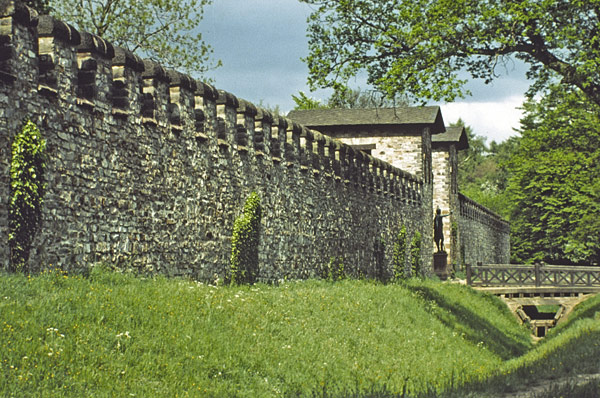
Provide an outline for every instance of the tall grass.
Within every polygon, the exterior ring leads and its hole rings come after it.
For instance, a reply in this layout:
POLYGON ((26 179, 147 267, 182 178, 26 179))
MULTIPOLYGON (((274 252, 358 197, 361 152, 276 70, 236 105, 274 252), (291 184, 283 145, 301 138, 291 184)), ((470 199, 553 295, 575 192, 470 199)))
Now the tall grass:
MULTIPOLYGON (((94 268, 88 277, 68 276, 56 271, 31 277, 15 274, 0 274, 0 396, 89 397, 137 396, 182 397, 188 396, 213 397, 343 396, 352 392, 365 396, 413 394, 441 391, 462 384, 476 385, 503 370, 504 374, 517 374, 516 369, 535 369, 537 361, 545 360, 542 354, 535 355, 529 333, 497 299, 462 286, 430 281, 415 281, 386 285, 365 281, 346 280, 334 283, 323 281, 288 282, 279 286, 258 285, 217 287, 186 280, 159 277, 143 278, 94 268)), ((560 342, 557 336, 557 346, 579 341, 575 336, 560 342)))

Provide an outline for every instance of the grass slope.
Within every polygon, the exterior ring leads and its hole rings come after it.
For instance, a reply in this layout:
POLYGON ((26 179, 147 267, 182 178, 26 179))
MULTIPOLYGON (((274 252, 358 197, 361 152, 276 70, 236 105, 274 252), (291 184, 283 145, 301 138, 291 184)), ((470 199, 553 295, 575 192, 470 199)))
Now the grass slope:
MULTIPOLYGON (((492 377, 514 377, 530 370, 549 353, 556 354, 562 347, 581 342, 577 336, 587 337, 585 326, 568 327, 549 342, 557 340, 557 349, 546 343, 547 351, 532 350, 530 335, 498 300, 461 286, 430 281, 413 281, 397 285, 384 285, 363 281, 344 281, 336 283, 321 281, 290 282, 276 287, 263 285, 231 287, 216 287, 190 281, 158 277, 145 279, 95 268, 87 278, 67 276, 57 271, 31 277, 0 273, 0 396, 82 397, 147 396, 173 397, 198 396, 258 397, 343 395, 348 391, 384 391, 394 394, 431 390, 440 391, 464 383, 476 386, 492 377), (580 329, 562 342, 559 337, 580 329)), ((592 320, 591 333, 597 333, 599 325, 592 320)))

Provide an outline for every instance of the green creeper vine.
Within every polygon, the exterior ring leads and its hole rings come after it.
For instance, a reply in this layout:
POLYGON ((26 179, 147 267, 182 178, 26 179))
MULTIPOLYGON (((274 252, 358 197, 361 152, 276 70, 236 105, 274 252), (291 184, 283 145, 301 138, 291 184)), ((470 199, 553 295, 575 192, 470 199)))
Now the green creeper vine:
POLYGON ((406 228, 403 224, 396 237, 393 248, 393 256, 392 260, 393 266, 393 279, 397 281, 405 279, 406 248, 406 228))
POLYGON ((346 274, 344 260, 343 256, 331 256, 329 262, 326 267, 323 277, 328 280, 333 282, 342 280, 346 278, 346 274))
POLYGON ((259 268, 258 251, 261 218, 262 212, 260 202, 260 198, 256 192, 252 192, 247 199, 244 206, 243 213, 235 220, 233 229, 232 240, 232 247, 230 275, 230 283, 237 284, 253 283, 257 280, 259 268))
POLYGON ((11 148, 10 181, 11 194, 9 205, 9 236, 10 258, 11 268, 16 271, 23 271, 30 252, 33 239, 40 225, 42 200, 45 188, 44 176, 46 143, 35 123, 28 120, 23 125, 22 130, 15 135, 11 148))
POLYGON ((422 238, 420 232, 415 232, 415 233, 411 242, 410 252, 412 275, 414 277, 418 277, 422 276, 422 272, 423 272, 422 268, 421 259, 421 244, 422 238))

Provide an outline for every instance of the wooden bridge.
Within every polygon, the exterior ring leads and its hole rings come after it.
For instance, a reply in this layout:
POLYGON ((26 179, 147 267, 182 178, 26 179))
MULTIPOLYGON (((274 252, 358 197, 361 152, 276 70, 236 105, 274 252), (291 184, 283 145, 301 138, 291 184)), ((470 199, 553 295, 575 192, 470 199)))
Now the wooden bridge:
POLYGON ((575 305, 592 295, 600 292, 600 267, 553 266, 536 264, 532 266, 526 265, 512 265, 484 264, 480 263, 476 266, 467 265, 467 284, 478 290, 485 291, 500 297, 518 317, 522 322, 531 324, 533 333, 539 337, 544 337, 548 329, 554 326, 568 315, 575 305), (547 306, 558 308, 557 312, 550 313, 537 311, 539 306, 547 306))

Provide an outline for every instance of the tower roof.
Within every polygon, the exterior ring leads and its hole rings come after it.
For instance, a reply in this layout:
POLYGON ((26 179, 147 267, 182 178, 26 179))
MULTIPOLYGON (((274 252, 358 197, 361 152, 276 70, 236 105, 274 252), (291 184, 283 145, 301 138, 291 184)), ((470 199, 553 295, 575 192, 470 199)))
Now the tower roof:
POLYGON ((454 126, 450 127, 446 127, 446 132, 432 136, 432 146, 437 147, 442 146, 450 144, 456 144, 456 149, 460 150, 469 148, 468 140, 466 132, 464 126, 454 126))

